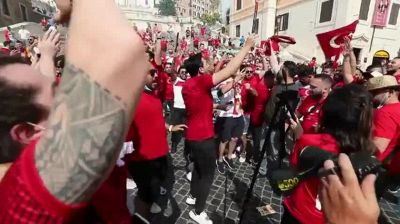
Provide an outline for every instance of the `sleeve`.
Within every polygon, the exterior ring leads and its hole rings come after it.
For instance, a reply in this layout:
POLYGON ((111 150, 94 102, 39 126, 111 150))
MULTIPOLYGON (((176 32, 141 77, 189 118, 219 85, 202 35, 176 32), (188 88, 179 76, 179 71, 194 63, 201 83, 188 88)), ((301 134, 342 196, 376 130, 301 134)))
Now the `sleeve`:
POLYGON ((207 91, 211 91, 211 90, 214 86, 213 80, 213 76, 211 75, 205 75, 201 76, 201 81, 200 83, 203 88, 207 91))
POLYGON ((304 137, 301 137, 295 144, 294 148, 291 154, 289 160, 290 158, 290 165, 293 167, 297 167, 298 163, 298 159, 299 155, 303 148, 307 145, 305 140, 304 137))
POLYGON ((397 132, 397 125, 387 113, 383 111, 379 110, 375 111, 374 119, 374 123, 373 136, 376 137, 384 138, 389 139, 393 139, 395 136, 397 132))

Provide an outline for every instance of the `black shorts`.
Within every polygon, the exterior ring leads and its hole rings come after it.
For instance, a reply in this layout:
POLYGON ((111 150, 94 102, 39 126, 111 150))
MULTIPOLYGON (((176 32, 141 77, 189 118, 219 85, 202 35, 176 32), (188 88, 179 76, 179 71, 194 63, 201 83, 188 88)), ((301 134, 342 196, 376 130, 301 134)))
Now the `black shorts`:
POLYGON ((235 118, 231 117, 227 117, 225 120, 221 133, 221 140, 222 142, 226 142, 230 140, 232 138, 239 138, 243 135, 244 127, 244 121, 243 116, 235 118))
POLYGON ((158 198, 161 184, 163 183, 167 175, 168 163, 167 156, 163 156, 154 160, 142 161, 129 161, 127 164, 129 172, 132 177, 138 188, 138 195, 141 200, 151 205, 158 198))

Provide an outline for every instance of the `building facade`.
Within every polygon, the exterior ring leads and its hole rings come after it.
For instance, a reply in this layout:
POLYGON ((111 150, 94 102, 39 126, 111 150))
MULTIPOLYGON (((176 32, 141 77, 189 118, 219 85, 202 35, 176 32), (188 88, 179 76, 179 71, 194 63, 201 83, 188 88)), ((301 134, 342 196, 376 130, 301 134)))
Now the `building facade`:
POLYGON ((200 17, 204 14, 211 13, 212 11, 212 5, 210 0, 190 0, 191 2, 191 9, 192 13, 191 16, 195 18, 199 18, 200 17))
MULTIPOLYGON (((225 25, 227 25, 228 35, 239 38, 241 35, 245 36, 251 33, 253 25, 253 20, 255 8, 255 0, 230 0, 231 4, 230 8, 224 12, 225 21, 225 25)), ((273 34, 273 29, 275 22, 276 8, 277 0, 260 0, 258 8, 258 15, 255 24, 256 28, 256 32, 261 38, 265 38, 273 34)))
MULTIPOLYGON (((293 59, 298 61, 309 60, 313 57, 317 57, 318 62, 323 62, 325 58, 320 46, 316 37, 317 34, 336 29, 348 25, 359 18, 359 23, 353 37, 352 43, 357 57, 359 66, 364 68, 372 63, 375 53, 387 51, 392 59, 400 53, 400 23, 399 18, 400 0, 393 0, 389 1, 383 0, 294 0, 277 0, 275 21, 268 16, 272 15, 263 11, 273 10, 273 5, 272 1, 262 0, 261 12, 258 17, 259 22, 258 31, 262 39, 264 39, 274 34, 286 35, 295 37, 297 44, 295 45, 283 46, 283 53, 291 55, 293 59), (387 17, 383 22, 385 27, 374 27, 373 24, 375 13, 381 3, 379 10, 387 10, 387 17), (268 30, 266 34, 264 30, 268 30)), ((247 35, 251 30, 254 5, 254 1, 250 0, 231 0, 229 19, 229 35, 238 37, 242 35, 247 35)), ((225 17, 229 17, 227 13, 225 17)))
POLYGON ((294 0, 280 1, 277 12, 277 23, 275 31, 280 34, 292 36, 296 38, 298 44, 287 47, 287 51, 294 55, 309 59, 316 56, 319 62, 323 62, 325 58, 316 37, 317 34, 336 29, 348 25, 359 18, 359 23, 353 37, 352 44, 357 58, 358 64, 361 68, 365 68, 372 63, 375 53, 382 51, 388 52, 391 58, 397 56, 400 48, 400 22, 399 18, 400 0, 384 1, 378 0, 294 0), (382 3, 389 2, 383 10, 387 10, 387 17, 384 22, 384 27, 373 27, 374 15, 377 9, 376 5, 382 3))
POLYGON ((30 0, 0 0, 0 27, 4 27, 5 26, 22 22, 31 21, 35 18, 35 16, 32 9, 32 5, 30 0))

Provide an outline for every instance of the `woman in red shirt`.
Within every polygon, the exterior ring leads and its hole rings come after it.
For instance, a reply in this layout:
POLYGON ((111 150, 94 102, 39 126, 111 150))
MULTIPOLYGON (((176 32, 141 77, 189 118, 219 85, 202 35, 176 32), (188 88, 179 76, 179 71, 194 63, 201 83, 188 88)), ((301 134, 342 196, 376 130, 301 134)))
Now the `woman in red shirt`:
MULTIPOLYGON (((371 137, 372 120, 373 108, 371 95, 359 85, 351 84, 335 90, 329 95, 322 109, 323 115, 320 129, 318 134, 305 134, 297 141, 290 159, 291 165, 297 168, 299 155, 304 147, 309 146, 315 146, 335 154, 342 153, 349 153, 361 150, 375 151, 371 137)), ((297 223, 308 224, 324 224, 325 222, 318 196, 318 192, 320 181, 318 177, 311 177, 298 185, 290 196, 286 197, 283 202, 285 211, 281 223, 288 224, 297 223)))

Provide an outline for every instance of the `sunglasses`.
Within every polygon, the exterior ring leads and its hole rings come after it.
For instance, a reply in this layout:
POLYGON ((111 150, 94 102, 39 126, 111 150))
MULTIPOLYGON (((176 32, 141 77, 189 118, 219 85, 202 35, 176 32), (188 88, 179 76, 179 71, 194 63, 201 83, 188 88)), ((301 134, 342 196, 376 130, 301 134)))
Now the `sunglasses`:
POLYGON ((47 129, 43 127, 43 126, 35 124, 30 122, 26 122, 27 124, 42 131, 43 131, 47 129))
POLYGON ((248 71, 250 70, 246 71, 246 74, 252 74, 254 72, 252 71, 248 71))
POLYGON ((150 74, 153 78, 154 77, 157 75, 157 70, 150 70, 150 74))

